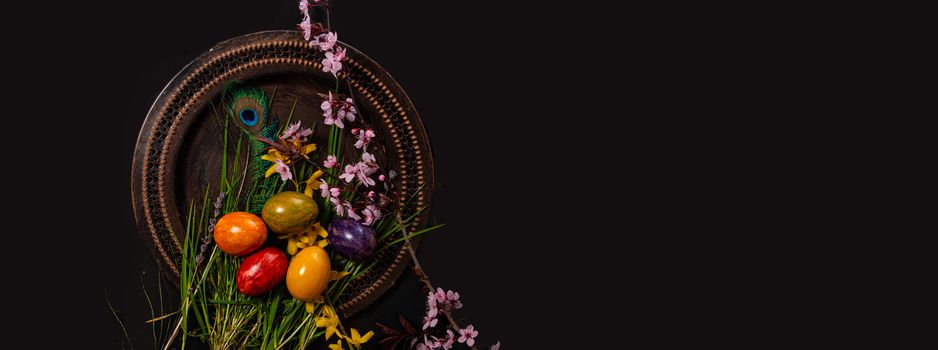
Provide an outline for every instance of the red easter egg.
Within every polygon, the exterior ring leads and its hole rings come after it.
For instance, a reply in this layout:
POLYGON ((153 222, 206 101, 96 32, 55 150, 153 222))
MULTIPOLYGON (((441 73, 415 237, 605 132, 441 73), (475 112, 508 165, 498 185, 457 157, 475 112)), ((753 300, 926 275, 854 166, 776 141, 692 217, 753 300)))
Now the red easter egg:
POLYGON ((271 247, 267 247, 261 249, 245 258, 239 267, 236 278, 237 288, 244 294, 250 296, 257 296, 265 294, 271 290, 283 281, 287 272, 288 262, 286 255, 279 249, 271 247))

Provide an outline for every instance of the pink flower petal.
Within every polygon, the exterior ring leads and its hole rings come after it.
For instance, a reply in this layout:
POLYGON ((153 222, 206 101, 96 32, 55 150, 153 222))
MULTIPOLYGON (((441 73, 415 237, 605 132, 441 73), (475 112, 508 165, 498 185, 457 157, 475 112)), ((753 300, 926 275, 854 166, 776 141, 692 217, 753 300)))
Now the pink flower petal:
POLYGON ((328 155, 326 160, 323 162, 324 167, 329 168, 333 168, 337 165, 337 160, 335 156, 333 155, 328 155))
POLYGON ((361 221, 361 217, 355 213, 354 209, 349 206, 349 207, 346 208, 348 217, 349 217, 357 221, 361 221))
POLYGON ((277 161, 276 159, 276 165, 275 170, 280 176, 282 181, 286 181, 292 179, 292 174, 289 167, 283 161, 278 159, 277 161))
POLYGON ((304 39, 308 41, 310 40, 312 27, 309 16, 307 14, 305 17, 304 15, 304 19, 299 25, 300 29, 303 31, 304 39))

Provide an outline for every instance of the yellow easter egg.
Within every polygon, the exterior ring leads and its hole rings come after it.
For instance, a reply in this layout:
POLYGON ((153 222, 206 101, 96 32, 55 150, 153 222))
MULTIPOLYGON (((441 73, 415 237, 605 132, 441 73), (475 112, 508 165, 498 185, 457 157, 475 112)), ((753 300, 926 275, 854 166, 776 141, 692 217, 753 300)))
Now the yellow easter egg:
POLYGON ((290 263, 287 271, 286 280, 287 287, 291 295, 295 298, 304 301, 311 301, 318 298, 326 288, 330 279, 331 265, 329 257, 325 250, 318 246, 314 245, 303 249, 295 255, 290 263))

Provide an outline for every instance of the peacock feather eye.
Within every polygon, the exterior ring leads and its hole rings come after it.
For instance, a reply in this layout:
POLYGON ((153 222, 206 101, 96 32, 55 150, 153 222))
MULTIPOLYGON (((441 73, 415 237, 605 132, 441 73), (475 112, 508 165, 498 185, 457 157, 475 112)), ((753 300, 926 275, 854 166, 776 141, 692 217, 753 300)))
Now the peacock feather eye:
POLYGON ((240 85, 228 92, 227 97, 228 109, 236 122, 240 122, 242 128, 254 135, 260 131, 268 121, 269 103, 267 97, 262 90, 244 85, 240 85))
POLYGON ((244 108, 239 112, 240 120, 246 125, 250 127, 257 125, 259 119, 256 111, 252 108, 244 108))

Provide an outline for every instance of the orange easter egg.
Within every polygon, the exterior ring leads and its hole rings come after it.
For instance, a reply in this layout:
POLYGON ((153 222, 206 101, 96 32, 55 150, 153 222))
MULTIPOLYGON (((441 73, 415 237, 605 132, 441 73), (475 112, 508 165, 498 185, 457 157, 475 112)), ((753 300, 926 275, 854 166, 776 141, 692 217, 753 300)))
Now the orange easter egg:
POLYGON ((258 249, 266 241, 267 235, 267 228, 263 220, 259 217, 253 214, 245 212, 232 212, 221 217, 216 224, 214 230, 214 239, 219 248, 226 253, 236 256, 242 256, 250 253, 258 249))

